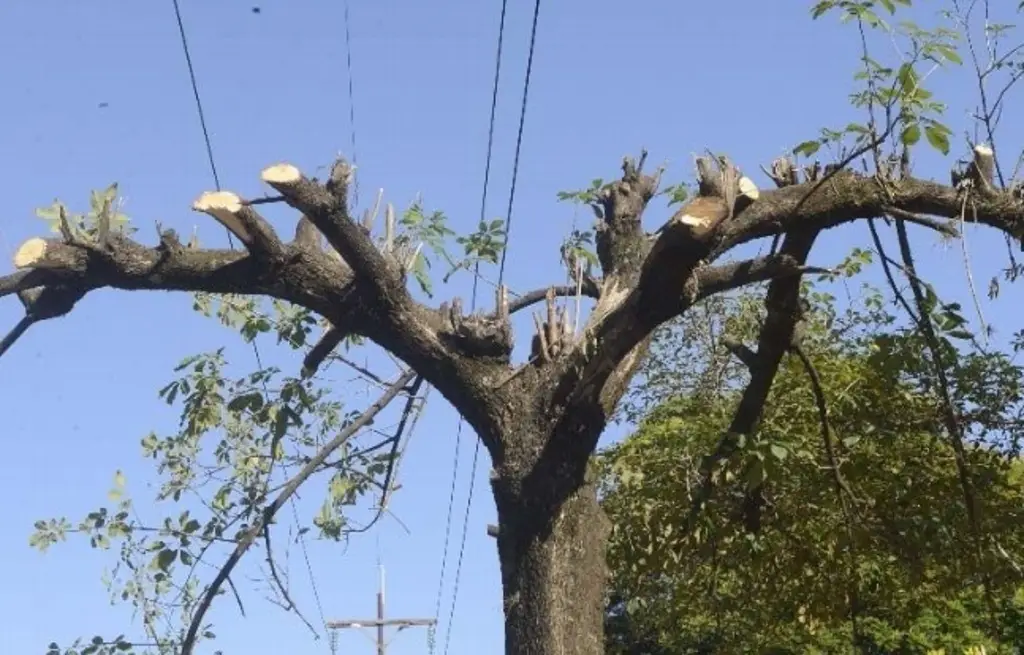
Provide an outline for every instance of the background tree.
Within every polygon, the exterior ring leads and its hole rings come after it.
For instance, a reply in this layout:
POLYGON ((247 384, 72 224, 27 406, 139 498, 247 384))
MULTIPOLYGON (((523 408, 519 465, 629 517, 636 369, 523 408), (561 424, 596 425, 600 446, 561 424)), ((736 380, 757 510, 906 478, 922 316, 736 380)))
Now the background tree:
MULTIPOLYGON (((731 456, 719 473, 719 491, 692 533, 678 531, 699 490, 701 460, 713 450, 746 375, 723 345, 750 340, 763 316, 748 290, 707 304, 707 325, 674 325, 654 339, 649 378, 664 384, 632 392, 626 406, 635 412, 650 408, 638 431, 601 457, 607 485, 603 504, 615 527, 609 549, 615 589, 627 600, 614 630, 623 625, 669 652, 747 652, 849 652, 852 630, 866 652, 926 653, 941 647, 954 654, 981 644, 991 649, 1019 644, 1024 592, 1020 563, 1024 551, 1022 470, 1019 458, 1022 371, 1008 356, 965 347, 952 377, 961 421, 971 438, 970 467, 984 489, 985 536, 993 548, 984 562, 1000 610, 999 633, 989 631, 980 574, 971 558, 972 535, 962 503, 956 469, 942 435, 941 410, 927 393, 928 371, 921 366, 922 339, 913 329, 898 325, 879 292, 869 287, 842 313, 829 293, 805 284, 810 313, 803 345, 816 370, 827 407, 830 445, 824 443, 813 383, 798 356, 787 357, 771 394, 757 435, 731 456), (764 485, 766 505, 760 533, 749 533, 743 521, 747 492, 754 484, 764 485), (680 389, 675 393, 665 375, 679 375, 680 389)), ((844 269, 851 273, 864 265, 867 253, 857 253, 844 269)))
MULTIPOLYGON (((391 387, 396 396, 415 375, 440 392, 470 423, 492 457, 508 653, 597 653, 603 648, 606 522, 597 503, 596 482, 588 470, 589 457, 647 351, 653 331, 709 296, 770 279, 765 298, 766 314, 754 349, 745 350, 751 374, 714 456, 703 461, 694 517, 713 499, 718 463, 757 436, 762 410, 784 355, 800 344, 800 280, 815 242, 834 227, 855 221, 892 220, 900 247, 899 266, 910 281, 906 309, 921 337, 923 360, 953 455, 971 537, 971 557, 982 575, 990 612, 996 585, 986 576, 983 508, 950 385, 954 351, 944 345, 935 312, 944 310, 916 273, 908 223, 953 236, 966 220, 984 225, 1019 239, 1024 207, 1010 177, 1004 180, 991 133, 999 102, 987 106, 977 119, 988 128, 987 144, 970 143, 970 162, 956 166, 951 185, 913 177, 909 163, 924 142, 948 156, 952 130, 937 120, 943 108, 924 87, 929 69, 959 61, 953 30, 889 25, 880 15, 897 11, 894 3, 822 1, 813 7, 814 17, 839 15, 859 28, 863 49, 854 104, 867 118, 798 145, 793 154, 805 158, 832 153, 826 162, 780 158, 768 172, 778 189, 757 193, 729 160, 715 155, 697 158, 697 194, 652 235, 643 228, 642 215, 659 188, 661 170, 644 172, 645 155, 624 161, 620 179, 573 196, 592 207, 597 217, 593 238, 600 271, 572 267, 577 284, 539 290, 514 298, 499 284, 494 311, 465 315, 458 300, 435 308, 407 278, 416 276, 417 255, 450 236, 439 226, 402 248, 388 222, 376 230, 349 214, 350 165, 339 159, 323 184, 285 163, 264 168, 261 179, 280 195, 259 202, 283 202, 301 213, 292 241, 284 241, 251 202, 229 192, 205 193, 193 206, 217 220, 243 244, 245 251, 184 246, 170 230, 159 230, 158 244, 148 248, 119 226, 109 202, 84 229, 57 209, 59 237, 25 241, 15 255, 16 272, 0 279, 0 295, 19 294, 27 313, 19 332, 34 322, 65 315, 82 296, 96 289, 167 290, 269 297, 316 313, 332 324, 306 360, 310 372, 349 335, 370 339, 415 371, 391 387), (511 315, 547 297, 547 312, 539 319, 529 362, 513 365, 511 315), (596 301, 584 320, 559 309, 554 296, 580 294, 596 301), (770 237, 771 253, 740 260, 739 247, 770 237), (870 43, 894 41, 903 49, 891 56, 871 58, 870 43)), ((744 521, 756 527, 766 503, 764 479, 746 492, 744 521)), ((257 498, 260 508, 240 542, 251 543, 278 506, 272 499, 257 498)), ((203 616, 196 610, 180 649, 188 653, 203 616)), ((205 608, 218 587, 211 585, 195 607, 205 608)), ((687 519, 678 529, 689 533, 693 520, 687 519)))

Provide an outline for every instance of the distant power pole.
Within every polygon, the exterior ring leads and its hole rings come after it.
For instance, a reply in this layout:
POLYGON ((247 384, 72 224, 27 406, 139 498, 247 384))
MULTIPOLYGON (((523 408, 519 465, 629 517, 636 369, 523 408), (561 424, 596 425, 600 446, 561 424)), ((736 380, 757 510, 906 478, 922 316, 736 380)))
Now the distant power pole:
POLYGON ((436 623, 436 619, 430 618, 385 618, 385 575, 383 565, 379 565, 379 589, 377 595, 377 619, 346 619, 327 622, 326 627, 331 630, 352 629, 358 629, 376 627, 376 635, 375 642, 377 655, 385 655, 390 640, 386 638, 386 628, 395 628, 397 632, 412 627, 433 627, 436 623))

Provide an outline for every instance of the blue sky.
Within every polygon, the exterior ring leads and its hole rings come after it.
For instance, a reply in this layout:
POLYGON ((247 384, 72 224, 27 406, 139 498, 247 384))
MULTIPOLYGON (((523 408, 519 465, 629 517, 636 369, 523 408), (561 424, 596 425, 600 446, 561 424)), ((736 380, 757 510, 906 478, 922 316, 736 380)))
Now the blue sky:
MULTIPOLYGON (((543 5, 505 280, 520 292, 562 280, 556 247, 572 226, 573 208, 555 202, 555 192, 616 175, 621 157, 648 146, 652 162, 669 161, 669 180, 689 177, 690 153, 709 147, 728 153, 750 173, 826 125, 843 125, 855 116, 846 104, 857 56, 855 32, 833 20, 811 22, 807 3, 728 0, 705 4, 644 0, 627 9, 621 2, 574 0, 543 5)), ((109 607, 99 574, 115 558, 74 539, 41 555, 26 544, 34 520, 63 515, 75 520, 104 502, 115 469, 125 470, 130 491, 142 500, 154 474, 137 447, 146 432, 172 430, 178 413, 155 396, 182 357, 225 344, 235 372, 254 368, 253 352, 223 327, 192 312, 188 295, 94 292, 69 317, 35 327, 0 363, 0 403, 8 465, 0 476, 0 492, 7 500, 0 544, 0 651, 42 653, 47 643, 95 633, 136 635, 123 608, 109 607)), ((141 240, 153 242, 155 220, 188 235, 196 224, 204 244, 222 245, 223 229, 187 208, 200 193, 213 187, 170 2, 11 0, 0 5, 0 82, 5 90, 0 135, 7 182, 0 240, 5 263, 18 244, 45 229, 32 210, 57 198, 83 208, 90 189, 118 181, 141 240)), ((380 188, 400 207, 422 191, 426 206, 445 210, 456 229, 471 230, 479 210, 499 2, 350 1, 361 206, 380 188)), ((350 130, 342 2, 264 0, 255 15, 249 3, 181 1, 223 185, 248 197, 262 194, 258 173, 266 165, 286 159, 310 172, 349 148, 350 130)), ((322 608, 328 619, 372 614, 379 555, 388 569, 390 614, 420 617, 434 614, 457 418, 435 393, 410 447, 392 508, 412 534, 392 520, 348 545, 308 543, 322 608)), ((484 528, 494 515, 484 454, 479 468, 449 653, 459 655, 500 648, 502 618, 497 556, 484 528)), ((212 612, 225 654, 286 645, 295 654, 330 652, 296 618, 262 600, 242 576, 247 618, 226 598, 212 612)), ((510 2, 488 217, 505 212, 533 3, 510 2)), ((961 251, 920 233, 918 253, 925 273, 969 307, 961 251)), ((1001 239, 969 230, 972 263, 981 294, 1004 256, 1001 239)), ((1006 337, 1016 327, 1020 292, 1006 286, 999 302, 985 302, 986 318, 1006 337)), ((821 265, 836 263, 851 245, 865 244, 864 226, 832 232, 813 257, 821 265)), ((300 605, 315 624, 320 619, 300 552, 294 547, 290 564, 300 605)), ((968 98, 974 89, 967 69, 933 75, 940 98, 968 98)), ((463 436, 453 544, 458 544, 472 443, 468 430, 463 436)), ((267 338, 259 343, 265 360, 297 371, 297 359, 267 338)), ((426 634, 418 630, 399 635, 392 654, 423 653, 426 634)), ((946 179, 947 163, 927 154, 914 172, 946 179)), ((438 638, 443 646, 455 559, 449 565, 438 638)), ((11 297, 0 304, 0 326, 14 325, 21 306, 11 297)), ((341 634, 341 652, 363 652, 371 647, 359 634, 341 634)), ((1004 153, 1019 148, 1021 130, 1004 126, 1004 153)), ((440 296, 468 295, 468 276, 440 290, 440 296)), ((947 121, 959 131, 969 126, 962 106, 956 106, 947 121)), ((338 390, 351 403, 365 402, 361 386, 338 390)), ((647 214, 653 228, 669 215, 660 204, 647 214)), ((275 212, 277 226, 290 233, 293 217, 275 212)), ((302 511, 312 514, 317 493, 308 489, 302 511)), ((142 504, 143 515, 154 520, 161 510, 142 504)), ((340 385, 349 377, 332 369, 340 385)))

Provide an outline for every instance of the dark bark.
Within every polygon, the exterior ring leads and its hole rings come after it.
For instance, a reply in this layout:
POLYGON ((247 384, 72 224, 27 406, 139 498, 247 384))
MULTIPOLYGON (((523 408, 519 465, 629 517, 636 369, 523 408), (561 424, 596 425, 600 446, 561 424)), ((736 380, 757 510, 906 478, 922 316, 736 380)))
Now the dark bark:
POLYGON ((586 435, 571 429, 567 435, 547 434, 538 430, 530 434, 518 433, 517 437, 538 447, 542 454, 526 471, 507 467, 491 481, 499 517, 498 546, 501 568, 506 630, 505 652, 509 655, 549 655, 553 653, 580 655, 598 655, 604 651, 603 630, 607 568, 604 556, 611 527, 597 499, 595 480, 587 473, 588 458, 581 452, 554 452, 544 445, 585 441, 586 435))
MULTIPOLYGON (((642 228, 642 214, 658 188, 658 175, 643 174, 641 161, 625 160, 621 179, 603 189, 593 204, 598 217, 596 245, 603 275, 599 282, 587 281, 583 293, 598 300, 580 335, 572 335, 557 352, 512 371, 510 312, 549 295, 538 291, 510 304, 506 290, 499 290, 498 312, 463 316, 458 299, 434 309, 415 300, 406 286, 408 254, 374 240, 364 226, 348 215, 347 186, 351 169, 341 160, 323 185, 285 164, 264 169, 262 178, 304 217, 293 241, 285 243, 247 202, 228 192, 206 195, 195 205, 240 236, 248 252, 185 248, 171 231, 161 231, 157 246, 148 247, 115 233, 94 241, 64 238, 29 240, 15 254, 16 273, 0 277, 0 297, 32 289, 74 289, 82 294, 104 287, 132 290, 168 290, 265 295, 301 305, 328 319, 334 326, 306 364, 313 369, 346 334, 367 337, 402 360, 453 405, 481 437, 495 465, 493 484, 500 522, 498 537, 507 624, 506 652, 512 655, 595 655, 602 652, 605 571, 604 547, 608 529, 586 469, 600 435, 645 354, 653 330, 707 296, 757 281, 791 279, 770 292, 769 305, 791 309, 809 245, 809 236, 845 222, 896 214, 946 232, 952 223, 918 215, 959 218, 964 198, 952 187, 910 178, 887 182, 843 171, 823 183, 805 182, 761 194, 749 204, 701 216, 681 210, 652 239, 642 228), (789 246, 777 255, 716 266, 712 263, 732 248, 757 238, 787 234, 789 246), (332 250, 322 250, 319 234, 332 250)), ((1016 238, 1024 234, 1024 203, 1011 192, 986 189, 972 197, 970 217, 1016 238)), ((758 347, 758 358, 773 371, 790 341, 793 315, 788 309, 773 316, 758 347)), ((773 376, 766 374, 736 415, 739 431, 752 430, 773 376)), ((701 193, 735 199, 735 190, 719 188, 735 176, 701 180, 701 193)))

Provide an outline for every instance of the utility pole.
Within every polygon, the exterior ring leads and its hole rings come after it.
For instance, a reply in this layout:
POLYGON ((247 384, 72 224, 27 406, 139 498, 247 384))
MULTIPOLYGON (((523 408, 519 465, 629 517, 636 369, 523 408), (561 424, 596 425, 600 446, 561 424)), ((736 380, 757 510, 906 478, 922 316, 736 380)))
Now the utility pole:
POLYGON ((430 618, 385 618, 385 574, 383 565, 379 564, 379 587, 377 595, 377 619, 349 619, 328 621, 326 627, 331 630, 352 629, 358 629, 376 627, 376 635, 375 642, 377 655, 386 655, 387 647, 390 641, 386 635, 386 628, 395 628, 397 633, 411 627, 433 627, 436 623, 436 619, 430 618))

